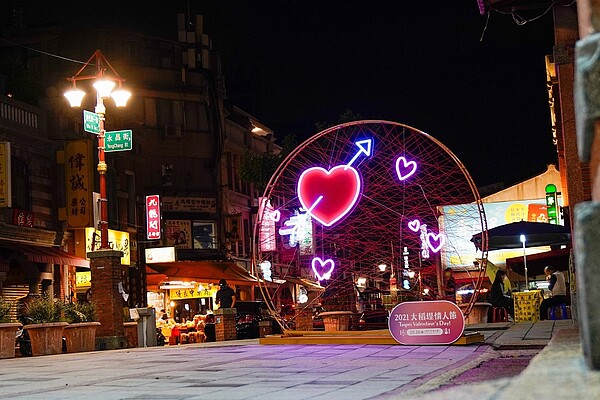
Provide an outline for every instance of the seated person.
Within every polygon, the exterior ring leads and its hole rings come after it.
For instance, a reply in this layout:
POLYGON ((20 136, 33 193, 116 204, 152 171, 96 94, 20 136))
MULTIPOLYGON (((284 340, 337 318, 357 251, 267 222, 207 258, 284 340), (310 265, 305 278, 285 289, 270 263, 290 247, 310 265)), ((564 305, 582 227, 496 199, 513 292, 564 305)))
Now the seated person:
POLYGON ((540 309, 540 320, 547 320, 548 308, 562 304, 566 304, 567 299, 566 294, 566 284, 564 274, 560 271, 556 271, 554 267, 550 266, 545 266, 544 272, 549 283, 548 289, 551 291, 551 297, 544 299, 541 304, 540 309))
POLYGON ((514 318, 514 304, 513 300, 510 296, 506 294, 504 287, 504 279, 506 275, 506 272, 502 270, 498 270, 491 288, 490 295, 490 302, 493 307, 501 307, 506 308, 510 316, 514 318))
POLYGON ((445 276, 445 288, 444 286, 445 297, 449 300, 455 302, 456 300, 456 294, 457 284, 455 279, 453 275, 453 270, 451 267, 447 267, 444 274, 445 276))

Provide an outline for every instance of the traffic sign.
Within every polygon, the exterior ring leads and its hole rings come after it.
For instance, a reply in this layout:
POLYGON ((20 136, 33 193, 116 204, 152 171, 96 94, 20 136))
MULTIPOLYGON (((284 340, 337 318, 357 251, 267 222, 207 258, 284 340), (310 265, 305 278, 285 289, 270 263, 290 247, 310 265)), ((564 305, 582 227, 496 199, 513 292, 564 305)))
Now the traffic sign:
POLYGON ((96 134, 100 134, 100 120, 101 116, 98 114, 89 111, 83 110, 84 131, 96 134))
POLYGON ((109 131, 105 132, 105 136, 104 141, 105 152, 127 151, 132 149, 132 130, 122 130, 120 131, 109 131))

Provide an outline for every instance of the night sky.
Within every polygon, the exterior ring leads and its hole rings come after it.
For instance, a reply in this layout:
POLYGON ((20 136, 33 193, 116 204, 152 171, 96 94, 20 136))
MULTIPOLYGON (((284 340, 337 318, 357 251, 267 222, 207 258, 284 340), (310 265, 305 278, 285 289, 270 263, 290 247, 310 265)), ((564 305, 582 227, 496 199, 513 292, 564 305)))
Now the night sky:
MULTIPOLYGON (((221 54, 229 100, 259 118, 281 138, 288 134, 295 134, 302 139, 316 133, 315 122, 335 122, 347 108, 367 119, 383 119, 406 124, 432 135, 451 149, 466 166, 478 186, 501 182, 509 185, 545 171, 547 163, 557 163, 556 148, 552 145, 544 55, 551 54, 553 45, 552 12, 522 26, 516 25, 511 16, 492 12, 482 41, 486 18, 480 15, 476 0, 383 1, 325 0, 320 1, 222 0, 143 2, 139 0, 92 2, 66 0, 60 6, 37 14, 71 24, 96 22, 140 31, 170 39, 176 40, 176 13, 189 9, 192 14, 205 14, 205 32, 212 36, 213 48, 221 54), (96 7, 101 7, 94 19, 91 14, 96 7)), ((526 18, 540 16, 545 9, 521 13, 526 18)))

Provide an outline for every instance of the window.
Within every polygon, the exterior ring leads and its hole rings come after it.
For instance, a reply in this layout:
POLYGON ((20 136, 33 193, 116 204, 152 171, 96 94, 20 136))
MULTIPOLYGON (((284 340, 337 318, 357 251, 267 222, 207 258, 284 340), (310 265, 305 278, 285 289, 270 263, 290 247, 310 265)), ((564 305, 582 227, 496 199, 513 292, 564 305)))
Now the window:
POLYGON ((135 174, 131 171, 126 171, 127 197, 127 223, 131 226, 135 226, 136 222, 136 199, 135 178, 135 174))
POLYGON ((11 180, 12 178, 12 207, 25 210, 31 210, 30 188, 29 181, 29 168, 25 162, 14 156, 11 161, 12 165, 11 167, 12 171, 11 180))
POLYGON ((215 223, 211 221, 193 221, 193 249, 217 249, 215 223))

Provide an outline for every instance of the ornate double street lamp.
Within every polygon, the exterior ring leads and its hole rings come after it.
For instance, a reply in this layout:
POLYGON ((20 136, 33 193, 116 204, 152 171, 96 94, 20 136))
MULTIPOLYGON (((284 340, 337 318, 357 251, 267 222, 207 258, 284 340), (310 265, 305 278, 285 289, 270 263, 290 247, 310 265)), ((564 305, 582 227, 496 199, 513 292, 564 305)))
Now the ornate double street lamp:
MULTIPOLYGON (((94 113, 84 110, 83 114, 84 124, 84 130, 98 135, 98 166, 100 193, 100 217, 99 226, 101 242, 100 249, 109 249, 108 234, 108 222, 106 178, 107 166, 105 160, 105 140, 106 132, 104 126, 106 109, 104 103, 104 99, 112 97, 117 107, 125 107, 132 93, 123 89, 122 85, 126 81, 120 77, 99 49, 95 52, 79 71, 73 76, 66 79, 74 84, 72 88, 64 94, 72 107, 80 107, 86 93, 77 87, 77 83, 84 80, 94 80, 93 86, 96 91, 96 104, 94 113), (95 66, 95 73, 88 75, 81 75, 90 66, 95 66), (112 90, 118 85, 117 90, 112 90)), ((131 135, 131 131, 120 131, 127 134, 131 135)))

